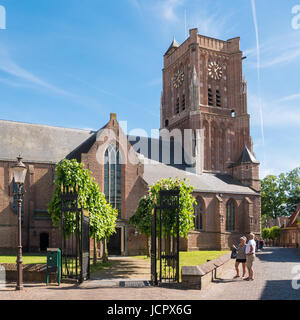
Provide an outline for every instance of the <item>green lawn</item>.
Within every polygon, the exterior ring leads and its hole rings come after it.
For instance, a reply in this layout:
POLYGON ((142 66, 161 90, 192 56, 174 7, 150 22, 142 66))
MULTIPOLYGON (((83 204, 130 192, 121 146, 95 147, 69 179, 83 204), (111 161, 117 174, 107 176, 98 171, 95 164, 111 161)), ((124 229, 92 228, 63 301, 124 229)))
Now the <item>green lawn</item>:
MULTIPOLYGON (((229 252, 230 251, 192 251, 188 252, 180 252, 179 259, 180 269, 179 274, 181 279, 181 267, 184 266, 192 266, 199 265, 204 263, 208 260, 212 260, 217 258, 229 252)), ((150 263, 150 258, 145 256, 134 256, 134 258, 148 260, 150 263)))
POLYGON ((199 265, 203 263, 207 262, 207 260, 213 260, 229 252, 230 251, 193 251, 191 252, 180 252, 180 266, 190 266, 199 265))
MULTIPOLYGON (((217 258, 229 252, 230 251, 191 251, 189 252, 180 252, 180 258, 179 256, 180 262, 180 266, 192 266, 199 265, 203 263, 207 262, 207 260, 212 260, 217 258)), ((145 256, 133 256, 133 258, 148 260, 150 261, 150 258, 145 256)))
POLYGON ((90 271, 91 273, 102 270, 111 268, 115 263, 114 261, 110 261, 106 262, 105 263, 100 261, 99 263, 98 261, 96 265, 94 265, 91 259, 90 266, 90 271))
MULTIPOLYGON (((47 258, 46 255, 40 254, 25 254, 27 253, 23 254, 23 264, 44 264, 47 262, 47 258)), ((3 263, 12 263, 12 264, 16 263, 17 255, 0 255, 0 264, 3 263)))
MULTIPOLYGON (((42 254, 25 254, 27 253, 23 254, 23 264, 46 264, 47 262, 47 256, 42 254)), ((101 262, 97 262, 96 266, 94 266, 92 261, 91 259, 90 267, 92 272, 98 271, 107 268, 111 267, 113 264, 112 260, 106 263, 101 262)), ((11 264, 15 264, 16 262, 17 256, 15 255, 0 255, 0 264, 5 264, 3 263, 11 264)), ((73 262, 73 267, 75 270, 75 260, 70 259, 70 261, 68 261, 68 268, 72 269, 72 264, 73 262)))

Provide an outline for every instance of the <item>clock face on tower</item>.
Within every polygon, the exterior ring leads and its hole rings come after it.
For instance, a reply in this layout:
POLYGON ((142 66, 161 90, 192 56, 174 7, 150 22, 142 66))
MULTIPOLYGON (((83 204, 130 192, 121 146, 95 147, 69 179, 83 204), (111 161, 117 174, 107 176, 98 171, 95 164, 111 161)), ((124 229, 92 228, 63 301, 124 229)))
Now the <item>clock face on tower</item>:
POLYGON ((174 75, 172 78, 172 82, 174 87, 177 88, 178 88, 183 84, 184 78, 184 72, 180 70, 178 70, 174 75))
POLYGON ((223 73, 223 69, 218 63, 214 61, 215 62, 210 62, 209 66, 208 67, 208 73, 211 78, 215 80, 220 80, 222 77, 223 73))

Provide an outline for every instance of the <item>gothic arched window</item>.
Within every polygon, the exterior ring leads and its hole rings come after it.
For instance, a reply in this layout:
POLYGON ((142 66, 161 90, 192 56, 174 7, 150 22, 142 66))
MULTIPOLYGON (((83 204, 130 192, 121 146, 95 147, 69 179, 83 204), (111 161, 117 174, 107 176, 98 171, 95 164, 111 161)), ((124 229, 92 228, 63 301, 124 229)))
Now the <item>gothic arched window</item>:
POLYGON ((197 204, 194 207, 194 221, 195 229, 198 230, 202 230, 203 228, 203 221, 204 205, 202 199, 198 197, 196 200, 197 204))
POLYGON ((121 173, 120 152, 113 143, 107 149, 105 153, 104 172, 104 192, 106 199, 114 208, 118 209, 119 217, 121 216, 121 173))
POLYGON ((235 202, 231 199, 227 202, 226 207, 226 231, 234 231, 235 229, 235 209, 236 211, 235 202))

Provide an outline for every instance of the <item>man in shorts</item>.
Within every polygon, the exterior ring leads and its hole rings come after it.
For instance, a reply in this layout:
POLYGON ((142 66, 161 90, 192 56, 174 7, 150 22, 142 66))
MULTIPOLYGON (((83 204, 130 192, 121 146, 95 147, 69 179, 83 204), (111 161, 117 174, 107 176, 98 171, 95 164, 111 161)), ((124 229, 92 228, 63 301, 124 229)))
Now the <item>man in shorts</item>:
POLYGON ((250 233, 249 238, 249 240, 246 246, 246 251, 245 249, 246 257, 246 265, 248 270, 249 276, 243 280, 249 281, 253 281, 254 280, 253 267, 253 263, 255 259, 256 244, 254 238, 255 240, 255 235, 252 233, 250 233))

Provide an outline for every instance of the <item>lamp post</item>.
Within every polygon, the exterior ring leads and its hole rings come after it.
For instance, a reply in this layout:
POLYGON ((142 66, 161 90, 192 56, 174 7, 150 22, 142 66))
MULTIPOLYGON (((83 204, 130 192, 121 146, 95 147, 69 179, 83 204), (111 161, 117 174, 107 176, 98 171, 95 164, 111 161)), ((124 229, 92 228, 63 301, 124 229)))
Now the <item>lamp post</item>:
POLYGON ((27 171, 27 169, 25 165, 21 161, 22 159, 20 155, 18 158, 17 156, 17 162, 13 167, 13 175, 14 181, 17 185, 17 193, 16 191, 18 206, 18 242, 17 265, 17 283, 16 290, 23 290, 23 280, 22 257, 22 243, 21 224, 21 220, 22 198, 22 188, 24 184, 27 171))

